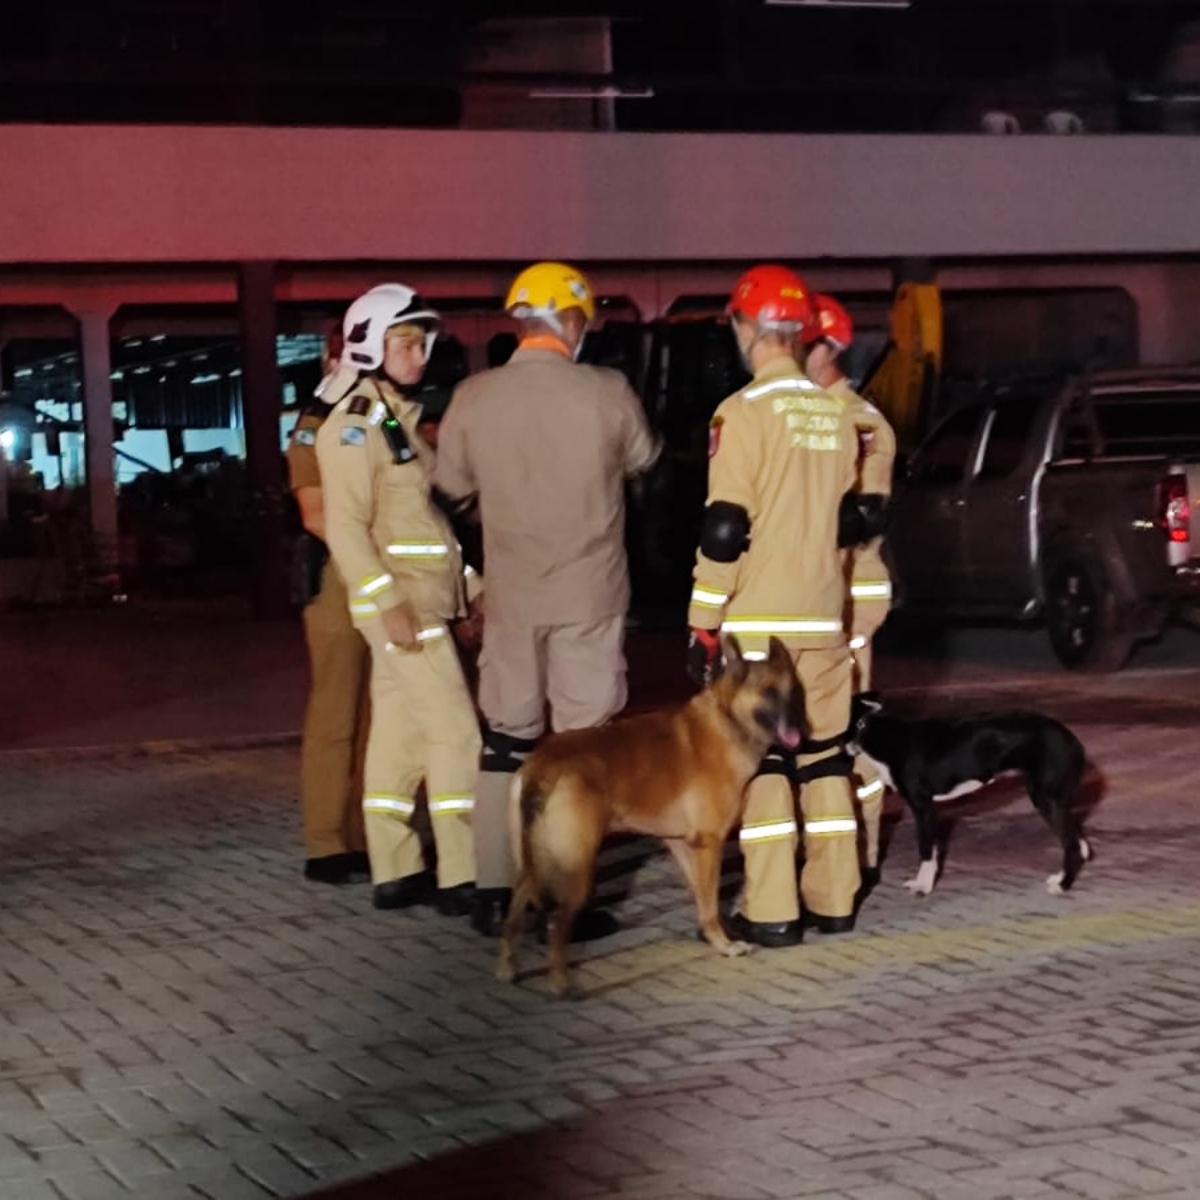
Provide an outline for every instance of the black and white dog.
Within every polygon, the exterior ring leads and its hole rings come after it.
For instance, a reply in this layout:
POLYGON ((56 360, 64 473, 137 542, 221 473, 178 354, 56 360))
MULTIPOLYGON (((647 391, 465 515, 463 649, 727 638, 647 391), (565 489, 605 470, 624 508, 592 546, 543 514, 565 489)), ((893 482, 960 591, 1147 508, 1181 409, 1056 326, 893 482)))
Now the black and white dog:
POLYGON ((1066 892, 1092 853, 1070 808, 1086 767, 1084 746, 1065 725, 1040 713, 1024 710, 955 719, 904 720, 885 715, 877 692, 856 694, 852 709, 849 749, 870 759, 886 785, 899 793, 912 811, 917 829, 920 864, 917 876, 904 884, 917 895, 929 895, 938 875, 935 835, 935 803, 972 792, 1004 774, 1022 775, 1032 803, 1061 840, 1064 853, 1062 870, 1045 881, 1051 894, 1066 892))

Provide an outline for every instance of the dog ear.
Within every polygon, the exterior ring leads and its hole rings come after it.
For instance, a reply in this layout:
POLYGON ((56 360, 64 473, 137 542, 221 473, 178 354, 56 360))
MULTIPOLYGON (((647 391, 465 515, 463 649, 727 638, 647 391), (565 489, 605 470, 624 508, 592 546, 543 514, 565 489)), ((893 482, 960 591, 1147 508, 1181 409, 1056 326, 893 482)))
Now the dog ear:
POLYGON ((778 668, 786 670, 794 670, 794 661, 792 655, 782 641, 777 636, 771 636, 769 640, 769 650, 768 661, 778 668))
POLYGON ((745 678, 748 672, 748 668, 737 639, 733 634, 722 634, 720 640, 722 654, 721 673, 729 675, 735 683, 741 683, 745 678))

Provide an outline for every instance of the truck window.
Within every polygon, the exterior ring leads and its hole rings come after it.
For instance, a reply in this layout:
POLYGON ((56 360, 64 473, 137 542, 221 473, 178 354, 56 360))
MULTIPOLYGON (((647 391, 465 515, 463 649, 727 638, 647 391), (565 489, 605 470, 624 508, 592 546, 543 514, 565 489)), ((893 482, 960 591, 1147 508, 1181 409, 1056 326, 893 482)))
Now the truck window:
POLYGON ((1174 389, 1168 391, 1102 392, 1093 394, 1092 402, 1101 441, 1101 453, 1111 456, 1167 455, 1200 453, 1200 391, 1174 389))
POLYGON ((970 455, 975 444, 980 424, 986 410, 981 406, 975 405, 963 409, 946 419, 930 436, 913 458, 909 473, 911 479, 923 485, 950 486, 963 481, 967 474, 970 455))
POLYGON ((1005 478, 1014 472, 1023 460, 1031 431, 1039 410, 1039 403, 1031 398, 1000 403, 996 408, 989 430, 978 477, 993 479, 1005 478))

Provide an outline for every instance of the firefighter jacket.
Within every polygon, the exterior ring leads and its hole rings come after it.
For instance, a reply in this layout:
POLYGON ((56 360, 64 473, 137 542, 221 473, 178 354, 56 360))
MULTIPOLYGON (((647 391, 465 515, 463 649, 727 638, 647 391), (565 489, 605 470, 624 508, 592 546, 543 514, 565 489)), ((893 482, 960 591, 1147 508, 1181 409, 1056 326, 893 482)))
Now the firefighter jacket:
POLYGON ((452 498, 478 495, 482 520, 489 620, 518 627, 595 623, 623 615, 629 604, 630 588, 624 538, 626 479, 651 467, 660 451, 640 402, 623 375, 614 369, 574 362, 562 352, 524 342, 505 365, 459 383, 440 430, 436 484, 452 498))
POLYGON ((369 624, 380 612, 407 600, 419 618, 422 635, 438 636, 445 631, 444 623, 464 613, 463 567, 459 547, 447 518, 432 502, 430 481, 435 453, 416 431, 421 406, 404 398, 386 379, 343 368, 330 377, 322 397, 334 403, 333 411, 317 432, 316 447, 323 487, 327 540, 332 558, 348 589, 351 614, 357 626, 369 624))
MULTIPOLYGON (((857 434, 858 454, 856 490, 863 493, 890 496, 892 490, 896 440, 894 431, 884 415, 874 405, 854 391, 845 376, 829 387, 828 391, 846 402, 857 434)), ((878 537, 863 545, 846 550, 846 576, 849 581, 852 608, 855 601, 881 601, 890 606, 892 591, 889 573, 882 557, 882 538, 878 537)))
POLYGON ((736 634, 744 651, 754 654, 765 650, 769 636, 777 635, 792 649, 829 648, 844 644, 843 620, 846 592, 842 551, 836 546, 840 498, 855 485, 858 445, 846 400, 823 390, 803 374, 793 359, 781 358, 766 364, 748 385, 721 403, 710 424, 708 505, 721 501, 744 509, 750 523, 749 544, 733 561, 718 561, 706 554, 703 536, 695 568, 688 622, 695 628, 719 629, 736 634))

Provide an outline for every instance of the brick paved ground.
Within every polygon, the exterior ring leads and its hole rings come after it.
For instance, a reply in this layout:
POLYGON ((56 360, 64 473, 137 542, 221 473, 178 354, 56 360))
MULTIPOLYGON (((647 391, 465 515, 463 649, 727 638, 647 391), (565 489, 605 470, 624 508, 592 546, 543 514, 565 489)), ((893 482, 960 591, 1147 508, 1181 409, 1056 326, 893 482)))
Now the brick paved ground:
POLYGON ((891 681, 914 707, 1033 702, 1076 725, 1095 761, 1086 796, 1097 856, 1069 898, 1051 898, 1041 882, 1058 864, 1050 834, 1012 789, 957 802, 947 871, 933 897, 917 902, 900 885, 916 861, 911 822, 897 812, 884 882, 868 901, 856 934, 727 962, 694 941, 689 901, 666 860, 631 842, 608 856, 626 864, 621 934, 578 952, 583 1001, 548 999, 537 945, 529 946, 520 987, 492 981, 492 946, 433 912, 373 913, 367 888, 325 889, 298 880, 295 746, 269 745, 210 751, 23 752, 0 755, 0 1190, 2 1200, 307 1196, 328 1189, 342 1200, 388 1197, 804 1197, 884 1200, 1075 1197, 1200 1197, 1199 857, 1200 675, 1148 671, 1088 682, 1035 672, 980 689, 968 674, 930 694, 894 663, 891 681))

